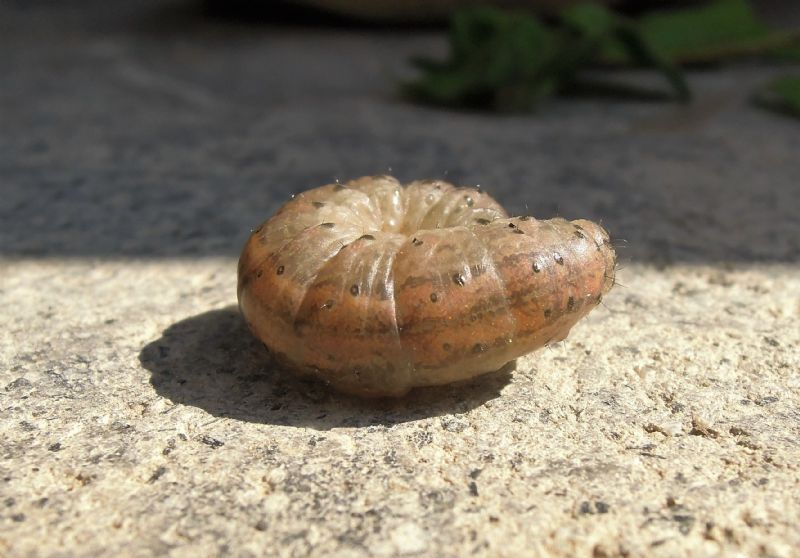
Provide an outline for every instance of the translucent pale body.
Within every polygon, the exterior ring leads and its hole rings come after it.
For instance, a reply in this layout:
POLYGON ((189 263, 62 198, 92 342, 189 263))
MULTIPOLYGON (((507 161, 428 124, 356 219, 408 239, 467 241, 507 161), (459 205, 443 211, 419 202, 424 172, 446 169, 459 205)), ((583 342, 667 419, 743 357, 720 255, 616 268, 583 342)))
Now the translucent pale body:
POLYGON ((291 200, 251 235, 239 260, 239 307, 254 333, 278 359, 299 372, 314 374, 343 391, 366 397, 399 396, 414 387, 454 382, 495 370, 518 357, 567 335, 570 328, 596 305, 613 284, 615 257, 606 232, 593 222, 558 219, 542 221, 527 217, 509 218, 501 206, 488 195, 476 189, 458 188, 441 181, 418 181, 403 187, 393 177, 364 177, 343 185, 331 184, 302 193, 291 200))

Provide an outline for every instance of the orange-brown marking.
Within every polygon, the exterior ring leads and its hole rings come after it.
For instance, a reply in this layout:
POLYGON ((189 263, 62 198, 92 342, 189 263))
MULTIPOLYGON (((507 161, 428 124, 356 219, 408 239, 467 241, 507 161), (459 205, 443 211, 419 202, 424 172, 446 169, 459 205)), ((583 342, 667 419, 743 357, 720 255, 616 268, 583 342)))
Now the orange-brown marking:
POLYGON ((417 181, 403 187, 393 177, 377 176, 316 188, 296 196, 250 235, 239 261, 238 293, 240 308, 252 331, 270 350, 299 371, 319 376, 339 390, 365 397, 401 396, 414 387, 449 383, 496 370, 508 362, 546 344, 564 339, 573 325, 595 307, 613 285, 616 258, 607 233, 592 221, 540 220, 529 217, 510 218, 492 197, 476 189, 458 188, 442 181, 417 181))

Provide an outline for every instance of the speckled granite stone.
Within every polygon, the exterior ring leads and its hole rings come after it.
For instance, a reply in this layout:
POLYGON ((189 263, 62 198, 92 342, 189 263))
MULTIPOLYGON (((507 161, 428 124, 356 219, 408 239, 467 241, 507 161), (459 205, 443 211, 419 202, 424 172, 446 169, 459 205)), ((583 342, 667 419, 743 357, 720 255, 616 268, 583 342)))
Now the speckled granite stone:
POLYGON ((800 196, 800 129, 796 123, 749 107, 747 93, 776 70, 742 67, 691 76, 698 97, 692 106, 559 100, 538 116, 499 117, 416 108, 393 97, 392 78, 403 75, 408 54, 442 49, 435 33, 237 25, 205 19, 179 4, 92 2, 84 12, 80 2, 0 5, 0 75, 9 76, 0 88, 0 402, 0 556, 675 556, 760 555, 790 558, 800 546, 800 196), (359 402, 278 370, 248 333, 235 309, 235 259, 249 229, 301 188, 390 169, 402 179, 429 176, 482 185, 517 212, 602 220, 621 245, 620 286, 561 344, 522 359, 496 374, 464 385, 416 391, 402 401, 359 402))

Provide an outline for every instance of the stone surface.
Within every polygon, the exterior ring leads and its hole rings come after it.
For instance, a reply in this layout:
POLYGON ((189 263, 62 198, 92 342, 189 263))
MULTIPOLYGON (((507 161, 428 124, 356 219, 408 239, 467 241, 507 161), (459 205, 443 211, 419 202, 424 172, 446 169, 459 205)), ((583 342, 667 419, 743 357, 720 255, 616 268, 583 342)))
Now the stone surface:
POLYGON ((0 6, 0 75, 9 76, 0 88, 0 434, 0 555, 17 556, 467 556, 671 556, 754 555, 791 557, 800 545, 800 228, 798 191, 800 132, 797 123, 749 107, 748 92, 778 70, 743 66, 691 76, 697 98, 692 106, 563 100, 536 116, 495 117, 414 107, 394 97, 393 78, 404 75, 408 54, 443 50, 436 33, 243 24, 207 19, 186 6, 160 2, 9 3, 0 6), (565 342, 519 360, 498 373, 464 385, 416 391, 402 401, 359 402, 277 369, 247 332, 235 309, 235 261, 247 233, 293 192, 339 178, 389 171, 405 179, 428 176, 481 185, 518 213, 599 219, 620 239, 620 284, 565 342))

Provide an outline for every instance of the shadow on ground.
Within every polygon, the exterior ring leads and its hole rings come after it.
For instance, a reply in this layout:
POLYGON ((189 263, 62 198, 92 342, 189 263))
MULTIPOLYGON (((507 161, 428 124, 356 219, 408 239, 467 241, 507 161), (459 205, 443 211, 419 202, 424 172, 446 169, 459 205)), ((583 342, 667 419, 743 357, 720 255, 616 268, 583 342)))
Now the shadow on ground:
POLYGON ((250 422, 307 427, 323 430, 339 427, 356 427, 394 424, 452 413, 466 412, 498 396, 510 379, 513 363, 494 373, 471 381, 449 386, 413 390, 408 396, 398 400, 363 400, 335 393, 319 381, 294 377, 291 373, 275 366, 262 346, 254 339, 234 306, 207 312, 181 320, 165 330, 160 338, 146 345, 140 353, 140 363, 151 372, 151 383, 157 392, 175 403, 197 407, 217 417, 227 417, 250 422))

